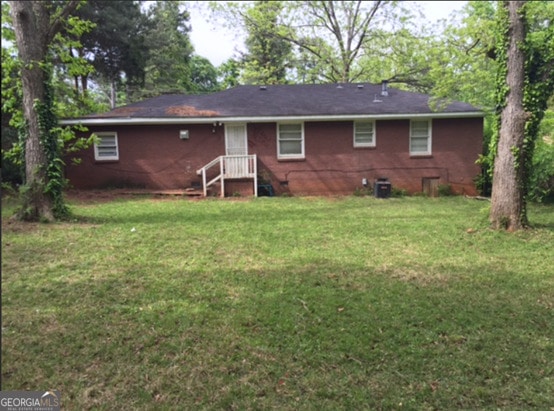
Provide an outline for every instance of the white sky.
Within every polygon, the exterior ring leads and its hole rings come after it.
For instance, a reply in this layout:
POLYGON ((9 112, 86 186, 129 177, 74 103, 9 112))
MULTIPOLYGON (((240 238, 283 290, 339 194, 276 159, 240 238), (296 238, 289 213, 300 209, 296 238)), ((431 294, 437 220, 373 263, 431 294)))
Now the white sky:
MULTIPOLYGON (((190 22, 192 27, 190 35, 196 54, 206 58, 216 67, 236 54, 236 50, 240 50, 243 44, 242 39, 236 38, 236 34, 225 28, 215 22, 210 21, 210 16, 206 9, 197 4, 187 8, 191 16, 190 22)), ((453 11, 460 10, 468 1, 415 1, 420 4, 429 23, 448 18, 453 11)))

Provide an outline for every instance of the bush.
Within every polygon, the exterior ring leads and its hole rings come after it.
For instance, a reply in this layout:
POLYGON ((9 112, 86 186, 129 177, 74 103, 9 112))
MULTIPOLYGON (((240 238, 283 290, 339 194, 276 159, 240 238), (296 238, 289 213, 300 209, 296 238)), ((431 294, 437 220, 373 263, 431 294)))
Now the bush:
POLYGON ((549 202, 554 202, 554 144, 553 137, 546 136, 537 140, 535 147, 535 151, 533 155, 533 167, 531 171, 531 177, 529 195, 530 200, 544 203, 549 202))
POLYGON ((408 191, 404 189, 400 188, 392 187, 391 190, 391 197, 395 197, 395 198, 407 196, 408 195, 408 191))
POLYGON ((453 195, 453 193, 452 188, 450 184, 439 184, 438 187, 438 192, 439 196, 443 197, 444 196, 449 196, 453 195))
POLYGON ((362 188, 356 187, 355 191, 354 191, 353 195, 357 197, 361 197, 369 195, 373 195, 373 192, 371 188, 364 187, 362 188))

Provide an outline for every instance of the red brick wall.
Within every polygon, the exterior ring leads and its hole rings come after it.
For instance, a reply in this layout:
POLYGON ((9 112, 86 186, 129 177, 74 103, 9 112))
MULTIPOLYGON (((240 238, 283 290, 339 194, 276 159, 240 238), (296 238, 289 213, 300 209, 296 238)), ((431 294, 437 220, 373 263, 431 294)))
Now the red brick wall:
POLYGON ((195 174, 197 170, 218 156, 225 154, 224 128, 220 125, 214 129, 211 125, 121 126, 91 128, 87 136, 93 131, 118 131, 119 161, 95 161, 92 147, 78 154, 83 164, 73 165, 67 160, 66 175, 75 188, 137 187, 155 189, 182 189, 190 186, 192 182, 202 180, 195 174), (189 130, 189 140, 183 140, 179 138, 179 130, 189 130))
MULTIPOLYGON (((378 178, 387 177, 394 188, 403 188, 413 193, 422 191, 422 178, 439 178, 439 184, 450 184, 456 193, 476 194, 473 179, 480 171, 475 162, 482 151, 483 120, 479 118, 465 119, 438 119, 432 121, 432 155, 424 157, 409 157, 409 120, 380 120, 376 122, 376 148, 353 148, 353 121, 335 122, 305 122, 305 160, 278 160, 277 155, 276 123, 254 123, 248 125, 248 149, 250 154, 258 154, 258 170, 270 180, 277 194, 287 192, 296 195, 322 195, 351 194, 362 185, 363 177, 371 184, 378 178)), ((95 128, 94 131, 118 131, 119 158, 117 162, 95 162, 92 147, 81 154, 82 165, 67 165, 67 176, 75 188, 88 188, 130 186, 157 189, 175 189, 189 187, 193 181, 201 181, 195 171, 225 152, 224 126, 214 128, 210 125, 161 126, 128 126, 95 128), (189 140, 179 140, 180 129, 189 130, 189 140)), ((227 183, 226 192, 246 195, 249 189, 246 183, 227 183)))
MULTIPOLYGON (((226 197, 237 196, 252 196, 254 192, 254 185, 252 179, 239 180, 226 180, 224 188, 226 197)), ((220 191, 217 191, 218 195, 220 191)))
POLYGON ((411 157, 409 151, 409 120, 382 120, 376 122, 376 148, 353 148, 353 125, 352 121, 338 122, 311 122, 305 124, 305 160, 277 160, 275 124, 250 124, 248 130, 250 152, 258 154, 258 169, 266 169, 271 176, 273 184, 277 192, 289 191, 297 195, 318 195, 351 194, 358 188, 362 188, 362 179, 366 178, 371 185, 379 177, 387 177, 394 187, 406 189, 411 192, 422 192, 422 179, 430 177, 439 178, 439 184, 450 184, 456 193, 476 194, 473 179, 480 171, 475 162, 482 151, 483 122, 481 118, 470 119, 441 119, 432 121, 432 155, 423 157, 411 157))

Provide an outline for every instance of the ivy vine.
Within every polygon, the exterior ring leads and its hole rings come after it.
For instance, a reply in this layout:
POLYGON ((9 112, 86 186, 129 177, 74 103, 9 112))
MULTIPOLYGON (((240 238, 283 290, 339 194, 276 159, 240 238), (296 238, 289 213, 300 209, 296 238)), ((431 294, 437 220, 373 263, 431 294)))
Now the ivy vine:
MULTIPOLYGON (((531 188, 531 173, 533 165, 533 155, 540 124, 547 106, 548 100, 554 92, 554 27, 550 24, 542 25, 534 21, 536 30, 527 32, 525 40, 521 46, 525 55, 523 101, 523 109, 528 115, 525 125, 523 143, 521 147, 512 147, 512 153, 515 161, 515 165, 519 170, 520 180, 518 184, 523 198, 522 211, 520 218, 523 225, 528 225, 527 214, 527 201, 531 188)), ((492 178, 494 160, 497 153, 502 111, 505 107, 509 88, 506 83, 507 74, 509 17, 507 8, 499 4, 497 14, 495 33, 496 48, 495 52, 496 66, 495 101, 496 107, 493 125, 493 131, 489 147, 489 155, 481 161, 487 164, 490 175, 492 178)), ((532 22, 533 15, 530 2, 526 2, 520 10, 528 27, 532 22)))
POLYGON ((58 134, 58 120, 54 110, 53 89, 51 83, 51 73, 52 69, 49 64, 44 64, 43 69, 45 72, 44 93, 44 98, 42 102, 35 102, 35 109, 38 115, 40 134, 40 142, 46 157, 45 171, 47 180, 44 189, 45 194, 51 198, 53 206, 53 214, 56 219, 66 219, 69 215, 69 210, 64 201, 63 196, 63 189, 66 183, 64 176, 64 163, 61 155, 63 143, 58 134))

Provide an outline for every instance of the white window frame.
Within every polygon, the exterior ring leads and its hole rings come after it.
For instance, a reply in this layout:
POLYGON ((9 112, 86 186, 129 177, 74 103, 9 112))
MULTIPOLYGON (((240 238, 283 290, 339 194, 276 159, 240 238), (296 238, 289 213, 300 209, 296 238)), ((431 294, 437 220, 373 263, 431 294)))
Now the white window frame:
POLYGON ((119 156, 118 137, 117 132, 97 132, 93 134, 99 139, 99 142, 94 144, 94 155, 96 161, 114 161, 119 160, 119 156), (114 144, 106 145, 106 147, 113 148, 115 149, 115 155, 106 155, 102 154, 102 137, 114 137, 114 144))
POLYGON ((410 122, 410 129, 409 148, 411 156, 423 156, 432 154, 432 119, 412 119, 410 122), (425 151, 413 151, 413 139, 424 139, 425 137, 427 140, 427 146, 425 151), (427 123, 427 136, 418 135, 414 135, 414 126, 417 123, 423 123, 423 122, 427 123))
MULTIPOLYGON (((304 122, 289 122, 287 123, 277 123, 277 153, 278 159, 305 159, 305 145, 304 122), (281 139, 281 126, 289 126, 294 125, 300 126, 300 148, 301 152, 292 154, 281 154, 281 141, 287 141, 281 139)), ((289 139, 289 141, 298 141, 298 139, 289 139)))
POLYGON ((375 120, 360 120, 358 121, 354 121, 353 142, 354 147, 376 147, 376 124, 375 120), (363 124, 371 124, 372 129, 371 130, 371 141, 367 142, 367 141, 360 142, 358 137, 360 137, 369 134, 369 132, 364 130, 359 130, 359 127, 363 124))

